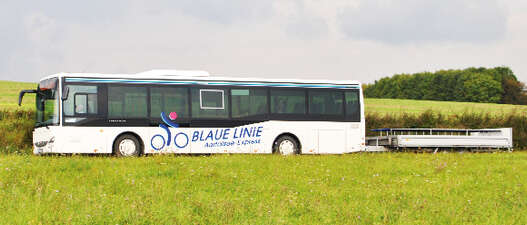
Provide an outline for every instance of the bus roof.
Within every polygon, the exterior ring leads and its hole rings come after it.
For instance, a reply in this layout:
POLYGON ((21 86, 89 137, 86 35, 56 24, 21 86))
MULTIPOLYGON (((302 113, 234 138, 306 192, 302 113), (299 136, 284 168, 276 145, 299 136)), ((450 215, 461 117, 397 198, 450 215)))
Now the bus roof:
POLYGON ((90 73, 68 73, 64 72, 51 75, 44 78, 42 80, 54 77, 63 78, 76 78, 88 80, 88 79, 99 80, 111 79, 119 81, 132 80, 139 80, 137 81, 145 80, 152 81, 156 80, 163 81, 171 80, 180 81, 201 81, 248 82, 280 83, 311 84, 325 84, 348 85, 356 85, 360 86, 360 82, 351 80, 334 80, 312 79, 271 79, 259 78, 239 77, 209 76, 208 72, 204 71, 192 71, 170 70, 153 70, 134 74, 112 74, 90 73))

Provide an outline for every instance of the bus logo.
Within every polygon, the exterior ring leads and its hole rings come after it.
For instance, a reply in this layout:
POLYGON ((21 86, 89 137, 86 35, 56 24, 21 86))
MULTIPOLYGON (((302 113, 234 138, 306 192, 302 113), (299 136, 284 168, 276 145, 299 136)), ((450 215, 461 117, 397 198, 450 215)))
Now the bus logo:
MULTIPOLYGON (((157 151, 162 150, 166 146, 170 146, 172 139, 172 134, 169 127, 175 128, 179 128, 179 124, 175 123, 174 121, 178 116, 176 112, 171 112, 168 116, 162 111, 160 115, 163 123, 158 126, 166 131, 166 138, 160 134, 154 135, 151 140, 151 147, 157 151)), ((177 147, 181 149, 186 147, 189 143, 189 139, 187 135, 183 132, 179 132, 174 135, 173 140, 173 144, 177 147)))

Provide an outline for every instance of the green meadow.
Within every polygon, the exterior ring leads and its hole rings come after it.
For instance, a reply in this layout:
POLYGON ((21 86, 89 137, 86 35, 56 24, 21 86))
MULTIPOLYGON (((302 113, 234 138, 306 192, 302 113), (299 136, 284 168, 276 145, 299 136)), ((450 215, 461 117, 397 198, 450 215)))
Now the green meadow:
POLYGON ((4 109, 13 110, 19 109, 28 110, 35 110, 35 94, 27 94, 24 98, 22 103, 22 107, 18 107, 18 99, 20 90, 29 89, 36 89, 36 84, 34 83, 17 82, 5 81, 0 81, 0 110, 4 109))
POLYGON ((501 104, 485 103, 463 102, 436 101, 426 100, 393 99, 392 99, 365 98, 365 113, 393 114, 397 115, 402 113, 415 114, 419 114, 427 111, 428 110, 445 115, 457 115, 465 113, 471 113, 501 115, 513 113, 514 114, 519 114, 526 115, 527 111, 527 105, 517 105, 501 104))
POLYGON ((26 155, 5 155, 0 157, 0 220, 4 224, 526 224, 527 218, 527 152, 476 154, 464 153, 417 154, 411 153, 383 154, 356 154, 337 156, 299 156, 285 157, 274 155, 165 156, 132 158, 92 157, 73 156, 67 157, 38 157, 26 155))
MULTIPOLYGON (((0 224, 527 224, 527 152, 467 153, 449 153, 429 154, 399 153, 298 156, 285 157, 273 155, 156 156, 132 158, 119 158, 100 156, 33 156, 30 149, 17 147, 30 145, 31 118, 34 107, 34 95, 26 95, 20 112, 17 103, 19 90, 35 88, 33 83, 1 82, 0 87, 0 137, 0 172, 0 224)), ((471 113, 482 113, 494 115, 523 114, 524 106, 473 103, 383 99, 365 99, 366 112, 380 117, 375 121, 398 122, 390 116, 421 115, 413 119, 419 122, 428 109, 448 116, 470 112, 466 120, 480 121, 480 117, 470 117, 471 113)))

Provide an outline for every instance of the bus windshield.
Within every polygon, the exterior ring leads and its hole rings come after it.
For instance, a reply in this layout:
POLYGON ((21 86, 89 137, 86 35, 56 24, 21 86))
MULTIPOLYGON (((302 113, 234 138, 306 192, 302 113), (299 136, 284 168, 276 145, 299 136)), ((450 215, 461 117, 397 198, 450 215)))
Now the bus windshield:
POLYGON ((36 98, 36 107, 37 111, 36 116, 36 127, 46 126, 51 125, 59 125, 59 110, 58 105, 59 101, 58 90, 58 78, 52 78, 50 79, 44 80, 39 83, 38 90, 36 98))

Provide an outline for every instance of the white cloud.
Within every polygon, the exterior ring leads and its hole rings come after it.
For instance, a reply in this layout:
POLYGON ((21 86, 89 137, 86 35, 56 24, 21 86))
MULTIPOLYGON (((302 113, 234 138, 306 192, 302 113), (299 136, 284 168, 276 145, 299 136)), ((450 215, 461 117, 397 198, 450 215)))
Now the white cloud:
POLYGON ((294 38, 305 39, 312 39, 325 38, 329 33, 329 25, 327 20, 324 15, 314 11, 310 4, 300 0, 294 1, 276 1, 274 5, 278 20, 277 23, 282 25, 285 32, 294 38))
POLYGON ((469 42, 492 41, 500 40, 504 37, 506 30, 506 22, 507 16, 503 8, 494 0, 425 0, 370 0, 362 2, 356 7, 348 7, 340 13, 340 21, 343 32, 349 37, 356 39, 373 40, 390 43, 403 43, 440 41, 469 42))
POLYGON ((35 81, 48 74, 63 72, 134 73, 152 69, 198 69, 207 70, 214 74, 234 76, 351 79, 367 82, 396 73, 474 66, 510 66, 522 80, 527 80, 527 65, 523 62, 526 57, 527 21, 525 4, 512 0, 496 3, 498 11, 491 7, 496 2, 485 0, 474 9, 467 3, 476 1, 464 0, 460 3, 449 0, 443 1, 447 6, 438 5, 439 9, 430 9, 432 3, 416 3, 409 0, 399 1, 404 5, 413 9, 404 9, 400 5, 393 11, 375 8, 379 2, 372 3, 368 0, 348 0, 322 1, 310 0, 228 1, 200 0, 194 5, 191 0, 169 1, 106 1, 96 0, 88 2, 50 1, 31 3, 7 0, 0 3, 0 80, 14 80, 35 81), (361 33, 350 33, 349 26, 342 26, 342 18, 355 18, 355 8, 365 10, 358 18, 364 18, 362 25, 353 25, 362 29, 376 25, 405 29, 412 34, 416 21, 438 24, 420 36, 404 34, 386 37, 377 34, 385 32, 378 27, 361 33), (499 23, 489 23, 488 29, 497 33, 482 38, 472 34, 483 33, 487 28, 477 27, 458 36, 433 36, 443 30, 460 29, 470 23, 479 24, 492 19, 499 23), (450 26, 463 12, 473 16, 471 21, 460 21, 461 25, 450 26), (405 27, 399 21, 391 21, 395 12, 402 15, 401 21, 409 21, 413 23, 405 27), (373 21, 365 14, 373 14, 377 22, 373 21), (454 6, 462 9, 451 12, 449 8, 454 6), (481 19, 481 14, 488 14, 487 19, 481 19), (446 15, 431 16, 432 12, 446 15), (500 28, 504 20, 507 28, 500 28))
POLYGON ((170 5, 177 9, 181 13, 197 17, 209 22, 228 24, 235 23, 245 23, 255 19, 262 19, 270 17, 273 14, 272 1, 248 0, 181 0, 177 1, 167 1, 173 3, 170 5))

